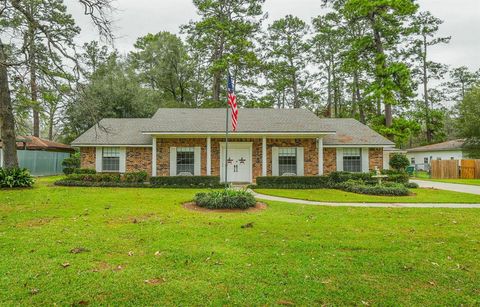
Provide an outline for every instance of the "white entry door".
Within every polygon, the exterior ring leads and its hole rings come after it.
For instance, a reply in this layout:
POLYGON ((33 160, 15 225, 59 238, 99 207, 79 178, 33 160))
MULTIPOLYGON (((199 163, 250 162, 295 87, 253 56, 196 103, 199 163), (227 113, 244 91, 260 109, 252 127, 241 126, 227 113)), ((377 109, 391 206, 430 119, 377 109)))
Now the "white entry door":
MULTIPOLYGON (((233 143, 235 144, 229 144, 227 162, 227 182, 235 182, 242 183, 251 182, 251 169, 252 165, 251 154, 251 144, 233 143)), ((225 148, 223 145, 221 152, 222 157, 221 162, 222 164, 220 168, 222 172, 221 173, 221 178, 224 183, 225 179, 225 148)))

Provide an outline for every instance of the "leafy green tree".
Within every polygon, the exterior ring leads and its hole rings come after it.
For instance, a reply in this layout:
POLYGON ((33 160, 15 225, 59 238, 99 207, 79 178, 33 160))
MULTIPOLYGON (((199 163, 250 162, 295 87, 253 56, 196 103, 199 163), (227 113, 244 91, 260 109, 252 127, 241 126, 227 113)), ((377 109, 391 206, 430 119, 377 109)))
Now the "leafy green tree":
POLYGON ((450 71, 450 81, 445 84, 449 90, 450 96, 450 100, 456 102, 463 101, 466 97, 467 92, 473 88, 476 85, 480 83, 480 71, 475 73, 469 70, 468 67, 463 66, 461 67, 455 68, 450 71))
POLYGON ((278 107, 288 107, 299 108, 307 105, 310 100, 314 98, 313 93, 309 91, 308 82, 308 72, 306 69, 308 53, 310 46, 306 38, 309 28, 305 22, 297 17, 288 14, 286 17, 275 21, 269 26, 265 38, 265 43, 264 47, 267 72, 267 78, 271 88, 277 95, 276 99, 278 107))
POLYGON ((412 0, 347 0, 342 11, 347 20, 359 20, 364 21, 368 28, 364 35, 358 36, 354 43, 364 48, 365 52, 372 57, 374 65, 374 75, 375 79, 369 85, 366 95, 379 102, 384 104, 385 110, 385 125, 391 128, 393 119, 392 112, 392 105, 397 105, 412 95, 411 87, 410 72, 408 67, 403 63, 395 59, 392 55, 400 46, 400 45, 409 34, 409 30, 404 23, 415 14, 418 8, 417 4, 412 0))
POLYGON ((477 86, 466 93, 465 97, 458 105, 458 112, 457 127, 460 136, 467 139, 466 145, 470 157, 475 158, 480 158, 480 126, 479 122, 480 116, 480 87, 477 86))
POLYGON ((248 87, 252 82, 252 71, 258 68, 259 64, 254 45, 255 35, 259 30, 263 19, 262 6, 265 0, 192 0, 201 19, 197 21, 193 21, 182 27, 183 32, 187 34, 189 46, 197 53, 195 57, 205 59, 204 63, 199 63, 202 67, 201 73, 208 75, 212 86, 210 95, 214 105, 222 104, 220 100, 225 84, 227 69, 231 72, 236 86, 248 87))
POLYGON ((447 71, 447 66, 433 61, 429 60, 429 48, 441 44, 448 44, 451 37, 437 37, 436 34, 443 21, 435 17, 429 12, 421 12, 415 16, 412 25, 416 36, 413 42, 413 54, 416 65, 414 65, 413 74, 418 78, 419 82, 422 86, 423 98, 422 117, 422 121, 425 125, 426 141, 430 143, 435 140, 435 129, 439 126, 434 127, 433 118, 435 115, 438 120, 438 110, 435 110, 435 97, 430 96, 432 90, 428 87, 431 80, 441 80, 447 71))
POLYGON ((194 70, 191 60, 183 43, 179 37, 168 32, 160 32, 156 34, 149 34, 138 39, 134 46, 136 50, 130 53, 129 60, 136 71, 142 85, 160 93, 161 99, 174 102, 181 105, 190 106, 195 106, 192 97, 193 88, 191 88, 194 70))

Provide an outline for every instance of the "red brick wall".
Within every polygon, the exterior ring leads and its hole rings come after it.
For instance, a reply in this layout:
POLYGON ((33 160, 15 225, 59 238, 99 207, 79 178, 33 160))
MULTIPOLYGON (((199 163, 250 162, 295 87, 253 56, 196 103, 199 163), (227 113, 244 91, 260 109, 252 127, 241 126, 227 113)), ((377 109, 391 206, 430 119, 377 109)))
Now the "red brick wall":
POLYGON ((381 170, 383 169, 383 148, 370 148, 369 151, 369 170, 374 170, 376 166, 379 170, 381 170))
POLYGON ((267 139, 267 175, 270 176, 272 175, 272 147, 304 147, 304 176, 311 176, 318 175, 318 158, 317 139, 267 139))
POLYGON ((336 148, 324 148, 324 154, 323 160, 324 158, 324 165, 323 167, 324 171, 325 176, 326 175, 332 172, 336 171, 336 148))
POLYGON ((81 168, 88 168, 95 169, 96 159, 96 148, 94 147, 81 147, 80 150, 81 168))
POLYGON ((152 163, 152 148, 146 147, 126 147, 126 172, 141 171, 146 171, 151 177, 152 166, 151 161, 152 163))

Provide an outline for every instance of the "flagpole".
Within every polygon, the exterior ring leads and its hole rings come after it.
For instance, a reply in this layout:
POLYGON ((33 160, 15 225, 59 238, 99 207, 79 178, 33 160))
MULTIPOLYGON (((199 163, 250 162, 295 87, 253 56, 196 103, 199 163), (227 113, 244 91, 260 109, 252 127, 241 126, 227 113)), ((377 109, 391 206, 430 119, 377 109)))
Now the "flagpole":
POLYGON ((229 188, 228 187, 228 139, 229 121, 229 105, 227 100, 226 111, 226 125, 225 144, 225 189, 229 188))

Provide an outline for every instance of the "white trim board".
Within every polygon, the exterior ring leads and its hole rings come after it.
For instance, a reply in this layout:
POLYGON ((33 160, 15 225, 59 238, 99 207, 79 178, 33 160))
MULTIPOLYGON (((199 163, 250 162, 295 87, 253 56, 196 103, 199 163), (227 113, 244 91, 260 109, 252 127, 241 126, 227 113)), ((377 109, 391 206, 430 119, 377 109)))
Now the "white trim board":
POLYGON ((325 145, 324 143, 323 147, 326 148, 392 148, 396 146, 394 145, 325 145))

